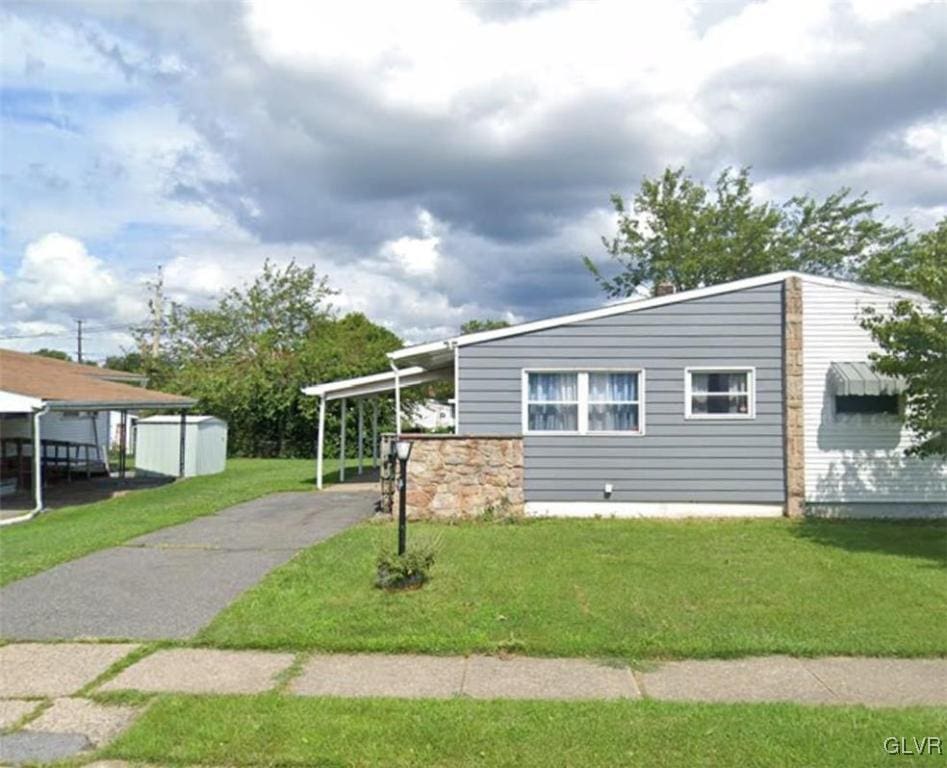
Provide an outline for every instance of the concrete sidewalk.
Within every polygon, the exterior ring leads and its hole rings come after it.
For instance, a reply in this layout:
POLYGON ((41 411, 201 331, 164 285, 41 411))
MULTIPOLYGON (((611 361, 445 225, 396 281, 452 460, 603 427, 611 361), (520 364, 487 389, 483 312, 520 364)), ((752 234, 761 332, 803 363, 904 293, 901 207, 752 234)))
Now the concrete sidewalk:
POLYGON ((40 640, 91 638, 147 640, 188 638, 201 629, 235 598, 301 549, 330 537, 372 514, 377 492, 343 487, 332 494, 309 492, 275 494, 231 507, 218 513, 146 534, 118 547, 102 550, 0 588, 0 636, 7 639, 40 640))
MULTIPOLYGON (((947 705, 947 659, 799 658, 776 656, 731 660, 705 660, 666 662, 649 671, 636 671, 623 664, 609 664, 583 659, 475 656, 465 657, 365 654, 317 654, 303 657, 299 672, 288 681, 285 692, 298 695, 358 697, 451 697, 533 699, 623 699, 650 698, 675 701, 740 702, 793 702, 811 704, 859 704, 874 706, 947 705)), ((255 693, 273 689, 294 662, 292 654, 196 649, 161 650, 138 662, 104 685, 101 690, 207 693, 255 693)))
MULTIPOLYGON (((98 686, 97 691, 121 691, 252 694, 275 690, 295 695, 359 697, 450 697, 534 699, 624 699, 649 698, 674 701, 743 702, 792 702, 812 704, 861 704, 871 706, 947 705, 947 659, 895 659, 835 657, 808 659, 774 656, 726 660, 695 660, 664 662, 642 672, 624 664, 572 658, 355 654, 296 654, 288 652, 233 651, 192 648, 157 649, 98 686)), ((10 644, 0 649, 0 699, 75 695, 136 645, 74 644, 10 644)))
POLYGON ((776 656, 730 660, 669 661, 646 671, 591 660, 520 657, 353 654, 311 654, 183 648, 157 650, 113 674, 110 669, 140 647, 129 644, 26 644, 0 646, 0 764, 43 762, 85 752, 106 743, 131 724, 141 709, 135 706, 103 704, 81 697, 89 693, 127 691, 200 694, 254 694, 270 692, 301 696, 585 700, 651 699, 702 702, 793 702, 812 705, 858 705, 891 707, 947 705, 947 659, 799 658, 776 656))

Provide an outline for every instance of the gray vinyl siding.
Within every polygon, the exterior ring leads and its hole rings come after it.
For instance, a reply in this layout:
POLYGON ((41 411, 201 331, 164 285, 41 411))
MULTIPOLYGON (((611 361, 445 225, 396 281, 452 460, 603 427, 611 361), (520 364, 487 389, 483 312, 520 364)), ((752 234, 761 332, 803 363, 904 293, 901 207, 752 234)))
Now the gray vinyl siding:
POLYGON ((458 362, 460 431, 465 434, 522 434, 522 369, 527 368, 640 368, 645 370, 645 435, 639 436, 528 435, 524 437, 526 501, 602 501, 605 482, 615 485, 610 502, 723 502, 780 503, 784 501, 782 390, 782 285, 774 284, 529 333, 459 348, 458 362), (691 366, 744 366, 756 368, 756 418, 744 420, 685 420, 684 368, 691 366))

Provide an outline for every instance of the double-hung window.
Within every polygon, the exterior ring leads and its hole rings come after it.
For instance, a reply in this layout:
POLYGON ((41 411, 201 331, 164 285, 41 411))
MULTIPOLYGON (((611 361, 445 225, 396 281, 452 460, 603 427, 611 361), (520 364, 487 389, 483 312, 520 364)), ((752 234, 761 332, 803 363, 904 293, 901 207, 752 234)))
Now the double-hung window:
POLYGON ((755 384, 754 370, 750 368, 688 368, 685 372, 686 399, 685 406, 686 417, 690 419, 726 419, 755 418, 755 384))
POLYGON ((528 433, 618 434, 641 434, 643 418, 643 373, 636 371, 525 371, 524 376, 524 431, 528 433))
POLYGON ((637 372, 589 372, 588 377, 588 432, 639 432, 639 380, 637 372))
POLYGON ((564 432, 577 432, 579 411, 578 374, 573 372, 530 372, 528 378, 527 431, 564 432))

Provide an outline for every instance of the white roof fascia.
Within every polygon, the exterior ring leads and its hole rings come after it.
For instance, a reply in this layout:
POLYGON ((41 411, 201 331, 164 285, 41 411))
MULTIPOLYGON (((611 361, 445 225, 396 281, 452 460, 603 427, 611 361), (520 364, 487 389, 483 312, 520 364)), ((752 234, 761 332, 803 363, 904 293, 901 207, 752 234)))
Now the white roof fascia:
POLYGON ((334 400, 346 397, 356 397, 393 391, 396 377, 398 378, 401 388, 449 377, 452 372, 448 369, 427 369, 417 366, 399 370, 397 374, 393 371, 315 385, 303 388, 302 393, 311 396, 324 396, 328 400, 334 400))
POLYGON ((414 357, 455 346, 464 346, 538 331, 573 323, 639 311, 772 284, 794 276, 813 283, 829 286, 876 293, 897 298, 926 299, 922 295, 911 291, 806 274, 801 272, 788 270, 728 282, 651 298, 624 301, 591 310, 533 321, 498 329, 457 336, 447 339, 403 348, 387 354, 390 359, 395 360, 414 357))
POLYGON ((406 357, 412 357, 416 356, 444 350, 450 348, 455 339, 440 340, 407 347, 387 353, 387 357, 392 360, 397 360, 406 357))
MULTIPOLYGON (((323 383, 303 388, 302 392, 307 395, 317 396, 359 385, 393 381, 396 374, 392 371, 323 383)), ((418 373, 425 370, 419 367, 405 368, 400 374, 418 373)))
POLYGON ((13 413, 19 414, 32 412, 43 408, 44 404, 42 400, 7 391, 0 390, 0 413, 8 414, 13 413))

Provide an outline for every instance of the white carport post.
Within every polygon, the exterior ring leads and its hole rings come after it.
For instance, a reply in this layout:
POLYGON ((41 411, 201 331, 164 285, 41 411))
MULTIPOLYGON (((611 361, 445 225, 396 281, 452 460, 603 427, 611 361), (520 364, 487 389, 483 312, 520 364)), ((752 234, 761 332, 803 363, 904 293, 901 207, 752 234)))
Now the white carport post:
POLYGON ((360 476, 363 472, 363 453, 364 431, 363 398, 359 398, 357 402, 358 412, 358 433, 357 456, 357 471, 360 476))
POLYGON ((33 478, 34 513, 42 512, 43 506, 42 450, 41 435, 41 418, 47 411, 46 407, 38 410, 34 411, 32 418, 32 428, 33 478))
POLYGON ((317 451, 316 474, 316 483, 317 489, 321 490, 323 486, 324 442, 325 432, 326 397, 324 393, 320 397, 319 407, 318 424, 317 451))
POLYGON ((341 398, 341 415, 340 438, 340 458, 339 483, 344 482, 345 478, 346 434, 346 406, 347 408, 346 398, 341 398))
POLYGON ((372 430, 372 464, 373 468, 377 468, 378 464, 378 454, 379 450, 378 441, 378 399, 377 397, 373 399, 372 430))
POLYGON ((401 408, 400 385, 400 372, 393 361, 389 361, 394 374, 395 411, 395 432, 399 437, 401 433, 401 408))

